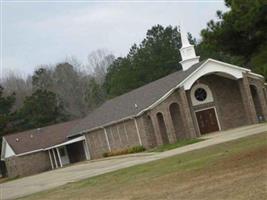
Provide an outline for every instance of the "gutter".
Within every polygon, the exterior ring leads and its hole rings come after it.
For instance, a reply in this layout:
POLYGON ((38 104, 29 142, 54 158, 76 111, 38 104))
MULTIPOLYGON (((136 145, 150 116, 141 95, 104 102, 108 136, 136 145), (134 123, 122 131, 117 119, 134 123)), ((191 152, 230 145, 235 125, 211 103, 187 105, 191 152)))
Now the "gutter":
MULTIPOLYGON (((44 151, 45 151, 55 148, 62 146, 67 142, 69 141, 65 141, 65 142, 57 144, 58 145, 55 145, 45 148, 35 150, 31 151, 18 154, 13 155, 19 157, 21 156, 24 156, 30 154, 39 152, 44 151)), ((85 139, 84 135, 82 139, 84 140, 85 139)), ((80 141, 82 141, 81 139, 80 141)))

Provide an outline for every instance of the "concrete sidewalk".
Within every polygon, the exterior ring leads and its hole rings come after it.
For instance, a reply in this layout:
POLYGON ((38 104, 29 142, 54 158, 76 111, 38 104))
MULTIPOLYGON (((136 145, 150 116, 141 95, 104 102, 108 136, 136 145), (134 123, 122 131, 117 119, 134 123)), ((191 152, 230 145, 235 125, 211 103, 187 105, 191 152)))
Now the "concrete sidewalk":
POLYGON ((122 156, 105 159, 90 161, 85 162, 59 169, 15 180, 0 184, 0 199, 12 199, 38 192, 50 189, 72 182, 78 181, 87 178, 135 165, 145 163, 156 160, 180 154, 190 151, 229 141, 248 136, 260 133, 267 132, 267 123, 243 127, 226 131, 215 133, 203 136, 207 140, 161 153, 141 153, 133 155, 122 156))

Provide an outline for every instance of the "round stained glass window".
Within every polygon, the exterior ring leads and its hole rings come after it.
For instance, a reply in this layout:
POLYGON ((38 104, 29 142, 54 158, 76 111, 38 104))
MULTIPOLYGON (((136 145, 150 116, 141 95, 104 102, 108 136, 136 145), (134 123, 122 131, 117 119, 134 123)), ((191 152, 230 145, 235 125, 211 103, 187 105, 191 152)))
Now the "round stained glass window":
POLYGON ((202 88, 198 88, 195 92, 195 97, 198 101, 202 101, 206 100, 207 96, 207 94, 206 90, 202 88))

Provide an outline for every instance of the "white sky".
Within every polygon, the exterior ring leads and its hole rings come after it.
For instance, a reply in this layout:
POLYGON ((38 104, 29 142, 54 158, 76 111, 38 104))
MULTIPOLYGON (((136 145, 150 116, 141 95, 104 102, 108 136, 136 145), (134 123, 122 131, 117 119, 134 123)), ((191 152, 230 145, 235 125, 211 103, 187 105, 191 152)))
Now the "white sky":
POLYGON ((86 62, 88 54, 93 51, 99 49, 107 49, 117 56, 125 56, 133 43, 139 43, 145 36, 147 30, 156 24, 177 26, 181 21, 187 31, 192 33, 194 37, 199 38, 200 30, 206 27, 206 23, 211 19, 215 19, 216 10, 226 10, 223 1, 192 1, 158 2, 138 1, 132 2, 126 1, 114 2, 79 1, 67 2, 31 1, 23 1, 2 0, 2 8, 1 17, 2 25, 1 32, 2 40, 1 44, 2 50, 2 76, 6 75, 11 71, 24 75, 31 74, 38 65, 47 64, 53 64, 59 62, 64 61, 67 56, 73 56, 82 62, 86 62))

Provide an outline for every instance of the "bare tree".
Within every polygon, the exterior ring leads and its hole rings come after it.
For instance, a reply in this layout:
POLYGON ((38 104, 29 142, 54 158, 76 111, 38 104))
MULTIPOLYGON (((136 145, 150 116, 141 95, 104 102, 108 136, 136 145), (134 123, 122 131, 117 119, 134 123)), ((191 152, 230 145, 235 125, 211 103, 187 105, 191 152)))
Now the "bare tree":
POLYGON ((29 76, 25 80, 25 78, 18 74, 13 73, 9 73, 9 75, 3 79, 2 84, 5 89, 5 94, 3 95, 9 95, 13 93, 17 94, 16 95, 16 101, 14 106, 13 109, 16 110, 20 109, 22 107, 24 100, 26 96, 30 96, 32 94, 32 90, 31 77, 29 76))
POLYGON ((104 81, 106 75, 107 69, 112 63, 115 59, 115 56, 110 52, 106 50, 100 49, 90 53, 88 57, 88 63, 89 69, 93 70, 92 71, 92 75, 96 78, 95 79, 98 84, 102 84, 104 81))

